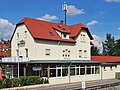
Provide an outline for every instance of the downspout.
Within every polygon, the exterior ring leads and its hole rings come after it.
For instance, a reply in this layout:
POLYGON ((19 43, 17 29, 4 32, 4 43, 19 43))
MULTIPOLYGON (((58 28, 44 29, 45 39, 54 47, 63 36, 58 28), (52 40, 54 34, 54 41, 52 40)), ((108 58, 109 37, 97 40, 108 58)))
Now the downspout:
POLYGON ((72 63, 70 62, 68 69, 68 73, 69 83, 71 83, 70 72, 70 68, 72 63))
POLYGON ((100 66, 101 66, 101 81, 103 79, 102 75, 103 77, 102 66, 102 62, 100 66))

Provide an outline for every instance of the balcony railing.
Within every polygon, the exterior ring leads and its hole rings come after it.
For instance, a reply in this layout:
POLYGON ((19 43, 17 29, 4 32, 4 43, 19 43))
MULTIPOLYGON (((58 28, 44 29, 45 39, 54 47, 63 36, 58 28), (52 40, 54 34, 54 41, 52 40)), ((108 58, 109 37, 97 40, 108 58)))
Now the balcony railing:
POLYGON ((29 58, 27 57, 19 57, 18 59, 17 55, 16 57, 8 57, 2 58, 2 62, 18 62, 19 59, 19 63, 20 62, 28 62, 29 60, 29 58))

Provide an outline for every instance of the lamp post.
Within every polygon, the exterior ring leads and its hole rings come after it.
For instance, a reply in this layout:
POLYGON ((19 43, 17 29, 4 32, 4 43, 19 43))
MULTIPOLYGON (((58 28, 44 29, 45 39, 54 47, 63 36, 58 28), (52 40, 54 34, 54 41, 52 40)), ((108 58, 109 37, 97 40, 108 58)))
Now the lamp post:
POLYGON ((19 77, 19 48, 20 42, 17 43, 18 47, 18 51, 17 53, 18 59, 18 79, 19 77))

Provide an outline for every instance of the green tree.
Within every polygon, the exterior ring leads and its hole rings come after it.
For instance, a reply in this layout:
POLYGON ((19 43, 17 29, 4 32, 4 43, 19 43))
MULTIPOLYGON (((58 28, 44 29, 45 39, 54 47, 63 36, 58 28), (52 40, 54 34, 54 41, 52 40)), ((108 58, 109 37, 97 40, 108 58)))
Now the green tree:
POLYGON ((115 56, 120 56, 120 39, 119 39, 117 40, 116 40, 114 48, 115 54, 115 56))
POLYGON ((115 56, 115 43, 114 36, 112 36, 112 35, 107 33, 106 35, 106 39, 103 43, 102 41, 103 49, 103 50, 102 54, 106 56, 115 56))
POLYGON ((94 46, 92 46, 91 49, 91 55, 94 56, 98 56, 99 55, 99 51, 98 47, 94 46))

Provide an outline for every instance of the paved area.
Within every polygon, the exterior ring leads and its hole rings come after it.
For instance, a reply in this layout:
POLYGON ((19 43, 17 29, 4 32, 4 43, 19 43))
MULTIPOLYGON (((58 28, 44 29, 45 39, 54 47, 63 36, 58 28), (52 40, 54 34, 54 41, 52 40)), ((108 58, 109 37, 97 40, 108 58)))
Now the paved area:
MULTIPOLYGON (((16 88, 9 88, 9 89, 7 88, 7 89, 3 89, 3 90, 80 90, 81 89, 81 82, 76 82, 76 83, 56 84, 56 85, 51 85, 51 84, 44 84, 44 85, 31 85, 32 86, 16 87, 16 88)), ((114 86, 117 86, 120 85, 120 80, 117 79, 109 79, 109 80, 95 80, 95 81, 88 81, 86 82, 86 90, 102 90, 101 88, 105 88, 103 90, 107 90, 107 89, 105 89, 106 87, 109 88, 114 86)), ((108 89, 108 90, 112 90, 112 89, 108 89)), ((116 88, 115 90, 117 90, 116 88)), ((118 90, 120 90, 119 88, 118 90)), ((114 89, 113 89, 114 90, 114 89)))

